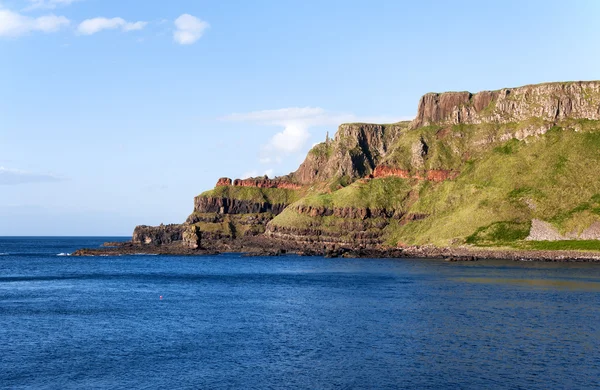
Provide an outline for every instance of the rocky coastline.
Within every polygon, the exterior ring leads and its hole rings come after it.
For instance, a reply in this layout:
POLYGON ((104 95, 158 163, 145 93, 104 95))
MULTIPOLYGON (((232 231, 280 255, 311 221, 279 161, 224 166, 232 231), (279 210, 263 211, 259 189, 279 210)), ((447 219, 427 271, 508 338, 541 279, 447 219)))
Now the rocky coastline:
POLYGON ((235 179, 220 177, 214 188, 195 197, 192 212, 183 223, 157 226, 136 226, 130 242, 77 251, 73 255, 124 255, 133 254, 204 255, 233 252, 254 256, 273 256, 289 254, 341 257, 441 258, 451 261, 471 261, 481 259, 505 259, 523 261, 600 261, 600 181, 594 179, 600 169, 600 81, 549 83, 475 93, 465 92, 427 93, 420 99, 415 120, 388 124, 349 123, 340 125, 334 137, 313 146, 297 170, 284 176, 235 179))
POLYGON ((71 256, 116 256, 141 255, 204 256, 226 253, 240 253, 244 256, 251 257, 263 256, 267 257, 291 255, 308 256, 316 256, 330 258, 388 258, 441 259, 451 262, 470 262, 484 260, 504 260, 534 262, 585 262, 600 263, 600 251, 552 250, 525 250, 501 248, 440 247, 426 246, 414 246, 402 248, 379 247, 375 248, 334 246, 321 247, 316 245, 292 245, 283 241, 266 239, 261 237, 243 243, 232 243, 228 246, 221 246, 220 250, 200 248, 192 249, 176 243, 157 245, 145 245, 129 241, 125 242, 110 242, 99 248, 86 248, 75 251, 71 256))

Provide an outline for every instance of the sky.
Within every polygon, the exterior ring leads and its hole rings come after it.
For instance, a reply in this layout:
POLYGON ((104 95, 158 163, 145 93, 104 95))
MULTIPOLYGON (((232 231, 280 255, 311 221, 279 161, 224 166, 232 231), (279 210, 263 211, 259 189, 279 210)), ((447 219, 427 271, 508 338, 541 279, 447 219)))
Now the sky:
POLYGON ((325 139, 327 131, 333 136, 339 123, 360 121, 386 123, 414 118, 419 97, 427 92, 491 90, 541 82, 600 79, 600 1, 442 1, 236 0, 0 0, 0 235, 130 235, 137 224, 181 223, 193 209, 193 196, 212 188, 219 177, 276 176, 295 171, 312 145, 325 139))

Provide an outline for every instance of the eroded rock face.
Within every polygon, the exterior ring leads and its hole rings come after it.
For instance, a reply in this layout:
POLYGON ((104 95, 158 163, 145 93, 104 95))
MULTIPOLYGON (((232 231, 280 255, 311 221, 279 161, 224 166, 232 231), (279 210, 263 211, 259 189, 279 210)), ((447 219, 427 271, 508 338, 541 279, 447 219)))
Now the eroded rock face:
POLYGON ((218 179, 217 184, 216 182, 216 187, 225 186, 231 186, 232 184, 232 180, 229 178, 223 177, 225 178, 222 178, 218 179))
POLYGON ((542 241, 552 241, 575 240, 600 240, 600 222, 595 222, 593 223, 587 228, 580 233, 576 232, 569 232, 563 235, 550 223, 537 219, 533 219, 529 235, 525 240, 542 241))
POLYGON ((201 247, 201 231, 197 226, 189 225, 185 227, 182 233, 182 242, 185 247, 192 249, 197 249, 201 247))
POLYGON ((485 91, 474 94, 466 92, 428 93, 419 100, 418 113, 410 128, 414 128, 436 124, 477 124, 486 122, 501 123, 518 122, 533 118, 539 118, 549 121, 558 121, 566 118, 579 119, 600 119, 600 82, 596 81, 584 82, 551 83, 504 89, 495 91, 485 91))
POLYGON ((391 125, 365 124, 344 124, 339 127, 334 139, 316 146, 310 151, 307 157, 298 170, 290 175, 296 181, 302 184, 309 184, 321 181, 326 181, 336 177, 346 177, 353 179, 369 176, 383 158, 402 132, 408 127, 408 123, 399 123, 391 125))
POLYGON ((182 240, 184 230, 186 229, 186 225, 182 224, 176 224, 162 225, 158 226, 148 226, 144 225, 136 226, 133 233, 132 240, 133 243, 147 245, 157 245, 170 244, 182 240))

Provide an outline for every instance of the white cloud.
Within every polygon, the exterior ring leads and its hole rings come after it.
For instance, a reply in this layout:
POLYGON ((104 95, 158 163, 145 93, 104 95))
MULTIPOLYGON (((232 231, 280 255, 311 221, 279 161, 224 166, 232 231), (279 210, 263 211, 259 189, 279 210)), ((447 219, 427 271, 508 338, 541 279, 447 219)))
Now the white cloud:
POLYGON ((126 22, 123 18, 117 17, 109 19, 102 17, 95 17, 97 18, 87 19, 80 23, 77 29, 78 33, 84 35, 91 35, 103 30, 120 29, 125 32, 140 30, 144 28, 147 24, 147 22, 140 21, 136 22, 126 22))
POLYGON ((210 25, 206 22, 198 18, 188 14, 183 14, 174 21, 176 29, 173 34, 173 37, 176 42, 182 45, 188 45, 194 43, 201 38, 204 32, 210 25))
POLYGON ((54 9, 63 6, 67 6, 71 4, 81 0, 27 0, 31 4, 25 8, 25 11, 29 11, 39 9, 54 9))
POLYGON ((279 151, 286 153, 293 153, 299 151, 306 143, 310 137, 310 134, 306 126, 301 124, 290 124, 281 132, 275 134, 271 139, 267 145, 267 149, 279 151))
POLYGON ((49 33, 58 31, 62 28, 67 26, 71 23, 65 16, 58 16, 51 14, 34 18, 22 15, 21 14, 4 9, 0 9, 0 37, 16 37, 35 32, 40 32, 49 33))
POLYGON ((147 25, 147 22, 141 21, 137 21, 139 22, 129 23, 124 23, 126 24, 122 27, 124 32, 141 30, 147 25))
POLYGON ((6 168, 0 165, 0 185, 13 185, 30 183, 47 182, 55 182, 63 180, 53 175, 45 174, 41 174, 24 171, 16 169, 6 168))

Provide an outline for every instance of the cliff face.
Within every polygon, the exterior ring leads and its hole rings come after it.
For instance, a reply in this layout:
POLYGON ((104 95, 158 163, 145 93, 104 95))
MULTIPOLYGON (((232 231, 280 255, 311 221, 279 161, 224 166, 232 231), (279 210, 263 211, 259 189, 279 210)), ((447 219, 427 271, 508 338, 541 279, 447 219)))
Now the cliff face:
POLYGON ((428 244, 443 246, 468 245, 530 245, 541 240, 587 240, 600 238, 600 181, 594 180, 600 170, 600 82, 572 82, 535 85, 472 94, 468 92, 430 93, 420 98, 417 117, 413 121, 387 125, 369 124, 342 124, 333 138, 315 146, 297 171, 280 178, 219 179, 215 188, 196 197, 193 212, 182 225, 136 228, 133 241, 146 245, 182 244, 186 247, 239 250, 251 239, 259 238, 298 247, 320 248, 331 246, 378 248, 428 244))
POLYGON ((226 198, 219 198, 200 196, 195 198, 194 205, 194 211, 197 213, 235 214, 271 213, 278 214, 288 205, 286 204, 274 204, 265 201, 259 202, 249 200, 245 200, 226 198))
POLYGON ((504 89, 495 91, 485 91, 474 94, 467 92, 428 93, 419 100, 418 113, 410 128, 416 128, 433 124, 468 124, 520 122, 532 118, 538 118, 548 121, 559 121, 567 118, 600 120, 600 81, 583 82, 551 83, 504 89))
POLYGON ((301 184, 306 185, 318 182, 325 182, 337 178, 345 177, 350 181, 372 174, 376 167, 380 163, 399 136, 408 128, 408 121, 396 124, 387 125, 367 124, 346 124, 340 125, 334 139, 318 145, 313 148, 297 171, 290 175, 292 179, 301 184))

